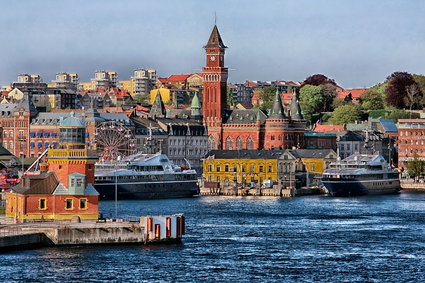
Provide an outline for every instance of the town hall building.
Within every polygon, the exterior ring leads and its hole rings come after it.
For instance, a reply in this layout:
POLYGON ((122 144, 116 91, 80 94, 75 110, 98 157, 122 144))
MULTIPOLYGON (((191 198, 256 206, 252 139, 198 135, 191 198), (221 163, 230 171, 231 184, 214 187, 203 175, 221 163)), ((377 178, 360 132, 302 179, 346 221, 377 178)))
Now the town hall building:
POLYGON ((204 47, 206 52, 206 65, 201 72, 204 79, 203 87, 202 108, 203 122, 208 131, 208 136, 209 149, 224 149, 229 150, 252 149, 282 149, 305 148, 305 141, 304 134, 306 123, 302 116, 298 101, 295 94, 290 104, 285 110, 282 104, 281 95, 277 92, 274 99, 273 106, 267 112, 259 109, 236 109, 232 110, 226 109, 227 103, 227 87, 228 69, 224 65, 225 46, 216 25, 215 25, 208 41, 204 47))

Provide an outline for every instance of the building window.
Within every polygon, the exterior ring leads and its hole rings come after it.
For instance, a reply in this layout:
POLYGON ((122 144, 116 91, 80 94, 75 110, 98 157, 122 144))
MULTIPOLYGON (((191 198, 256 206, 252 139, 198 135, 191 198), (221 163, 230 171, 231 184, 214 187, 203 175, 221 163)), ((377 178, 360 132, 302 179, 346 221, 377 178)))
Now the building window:
POLYGON ((259 167, 259 172, 263 172, 263 166, 261 164, 259 167))
POLYGON ((272 171, 272 166, 268 166, 268 172, 271 173, 272 171))
POLYGON ((248 137, 247 140, 247 149, 253 149, 253 141, 251 137, 248 137))
POLYGON ((65 202, 65 209, 69 210, 73 209, 73 199, 66 199, 65 202))
POLYGON ((216 172, 220 172, 221 169, 219 164, 218 166, 217 164, 216 168, 216 172))
POLYGON ((226 140, 226 148, 227 150, 231 150, 233 149, 232 144, 232 139, 229 137, 227 137, 226 140))
POLYGON ((42 210, 46 210, 47 208, 47 200, 44 198, 40 198, 39 201, 39 209, 42 210))
POLYGON ((87 209, 87 199, 80 199, 80 209, 87 209))
POLYGON ((225 172, 228 172, 229 170, 229 165, 225 165, 225 172))
POLYGON ((212 172, 212 165, 208 165, 208 172, 212 172))
POLYGON ((236 148, 237 150, 241 150, 243 146, 242 144, 243 144, 242 140, 239 136, 236 141, 236 148))

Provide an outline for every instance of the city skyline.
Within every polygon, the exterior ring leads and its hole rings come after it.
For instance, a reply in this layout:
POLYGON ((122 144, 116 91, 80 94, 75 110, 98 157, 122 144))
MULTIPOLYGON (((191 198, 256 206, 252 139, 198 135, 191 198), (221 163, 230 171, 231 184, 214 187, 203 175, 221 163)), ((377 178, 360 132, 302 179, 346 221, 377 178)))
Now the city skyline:
POLYGON ((334 79, 343 87, 350 88, 371 86, 382 81, 395 70, 424 74, 425 59, 420 56, 425 44, 423 33, 425 29, 424 20, 420 16, 425 9, 425 5, 419 1, 378 1, 371 3, 364 1, 324 1, 291 1, 250 2, 248 6, 244 1, 217 1, 213 7, 210 3, 199 3, 195 1, 154 2, 124 1, 118 8, 115 1, 76 1, 72 4, 49 1, 18 2, 6 1, 0 4, 1 11, 19 11, 19 13, 6 13, 0 20, 1 25, 9 28, 2 31, 3 43, 0 48, 0 84, 4 85, 14 81, 19 73, 39 73, 45 82, 52 81, 57 72, 77 72, 80 76, 80 81, 89 81, 99 69, 117 71, 120 80, 129 78, 136 68, 157 68, 159 77, 167 77, 172 74, 199 73, 204 63, 204 53, 202 49, 214 23, 214 14, 217 13, 217 23, 224 42, 229 47, 226 53, 226 64, 229 68, 229 82, 242 82, 246 80, 291 80, 302 81, 311 74, 322 73, 334 79))

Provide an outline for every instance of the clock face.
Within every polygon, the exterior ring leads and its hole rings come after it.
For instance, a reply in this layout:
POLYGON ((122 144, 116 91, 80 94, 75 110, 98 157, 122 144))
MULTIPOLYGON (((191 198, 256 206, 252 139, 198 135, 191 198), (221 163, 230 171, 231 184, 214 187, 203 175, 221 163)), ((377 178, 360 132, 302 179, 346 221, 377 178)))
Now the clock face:
POLYGON ((215 61, 215 56, 212 56, 210 57, 211 61, 215 61))

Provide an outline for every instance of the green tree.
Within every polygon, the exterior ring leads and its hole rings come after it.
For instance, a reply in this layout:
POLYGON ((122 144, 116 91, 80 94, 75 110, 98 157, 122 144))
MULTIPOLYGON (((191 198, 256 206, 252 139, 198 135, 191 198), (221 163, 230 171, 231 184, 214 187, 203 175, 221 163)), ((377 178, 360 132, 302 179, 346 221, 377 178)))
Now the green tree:
POLYGON ((261 106, 259 107, 262 109, 269 109, 272 107, 273 103, 273 102, 277 88, 276 86, 267 86, 263 88, 259 92, 261 100, 263 101, 261 106))
POLYGON ((420 176, 423 174, 425 174, 425 161, 419 159, 419 157, 417 153, 415 152, 413 156, 413 159, 407 162, 407 169, 410 176, 415 178, 415 180, 420 176))
POLYGON ((423 109, 425 106, 425 76, 423 75, 413 74, 413 77, 415 81, 421 90, 423 96, 420 107, 421 106, 423 109))
POLYGON ((340 106, 349 104, 352 102, 347 102, 343 99, 338 97, 335 97, 333 100, 332 105, 332 109, 335 109, 339 107, 340 106))
POLYGON ((227 105, 230 109, 230 106, 234 106, 234 102, 232 89, 231 88, 227 88, 227 105))
POLYGON ((373 110, 384 109, 385 105, 384 104, 384 99, 382 95, 382 94, 375 90, 370 89, 366 91, 361 95, 360 99, 362 108, 365 110, 373 110))
POLYGON ((139 94, 134 96, 134 100, 138 103, 143 105, 147 105, 150 104, 150 96, 149 94, 143 95, 142 95, 139 94))
POLYGON ((352 104, 348 104, 346 105, 342 105, 335 109, 332 116, 329 121, 333 124, 338 125, 346 124, 347 123, 351 123, 360 120, 361 116, 360 106, 352 104))
MULTIPOLYGON (((407 89, 413 85, 417 85, 416 81, 415 81, 413 76, 409 73, 405 72, 394 72, 387 78, 388 84, 386 90, 386 100, 388 104, 395 107, 399 109, 405 108, 406 106, 409 107, 409 105, 406 105, 405 97, 407 96, 407 89)), ((419 88, 419 94, 414 94, 421 97, 423 96, 419 88)))
POLYGON ((323 110, 323 106, 325 98, 324 97, 323 90, 320 86, 306 85, 301 88, 299 97, 300 101, 300 105, 305 119, 312 122, 313 114, 319 113, 323 110))
POLYGON ((327 84, 320 85, 323 91, 324 98, 323 109, 324 112, 331 111, 334 109, 333 106, 333 101, 336 97, 337 93, 335 84, 329 83, 325 83, 327 84))

